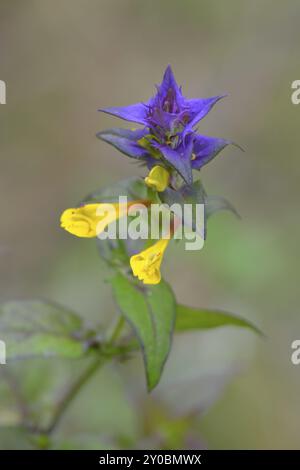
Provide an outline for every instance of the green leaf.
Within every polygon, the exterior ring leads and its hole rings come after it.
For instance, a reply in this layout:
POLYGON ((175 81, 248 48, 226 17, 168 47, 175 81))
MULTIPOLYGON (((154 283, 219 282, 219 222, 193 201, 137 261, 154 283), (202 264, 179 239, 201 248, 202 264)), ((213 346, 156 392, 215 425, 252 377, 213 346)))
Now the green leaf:
POLYGON ((159 194, 159 196, 162 202, 170 206, 174 204, 178 204, 183 207, 184 202, 185 202, 183 197, 180 192, 175 190, 168 187, 164 191, 159 194))
POLYGON ((203 309, 198 309, 178 304, 177 307, 177 312, 175 330, 178 332, 195 330, 208 329, 224 326, 234 326, 251 329, 253 331, 261 335, 261 331, 249 322, 248 321, 229 313, 215 310, 203 309))
MULTIPOLYGON (((205 204, 205 216, 204 225, 205 239, 206 237, 207 228, 206 225, 209 217, 218 212, 223 211, 228 211, 232 213, 237 217, 241 218, 235 208, 227 199, 220 196, 207 195, 201 180, 197 180, 192 186, 185 185, 180 188, 180 192, 183 198, 185 205, 186 203, 194 205, 201 204, 205 204)), ((195 227, 193 222, 191 226, 190 219, 184 222, 192 227, 195 231, 195 227)))
POLYGON ((207 195, 203 185, 200 179, 196 181, 190 186, 191 185, 184 185, 180 188, 180 192, 182 195, 186 203, 200 204, 204 204, 206 200, 207 195))
POLYGON ((127 196, 128 201, 143 200, 154 200, 155 193, 149 188, 147 186, 142 178, 138 177, 132 177, 120 181, 107 187, 97 190, 85 197, 81 203, 89 203, 93 202, 106 203, 119 202, 119 196, 127 196))
MULTIPOLYGON (((190 204, 192 208, 192 217, 190 215, 183 220, 185 226, 192 228, 195 232, 197 228, 195 223, 196 207, 197 204, 204 204, 205 208, 204 233, 204 237, 205 239, 207 230, 206 226, 208 218, 219 211, 231 211, 236 217, 240 218, 239 214, 231 203, 225 198, 218 196, 211 196, 207 194, 201 180, 197 180, 191 185, 183 185, 178 192, 169 188, 160 195, 162 201, 170 205, 175 203, 180 205, 184 214, 184 204, 190 204)), ((202 235, 202 229, 198 234, 202 235)))
POLYGON ((232 213, 238 218, 240 218, 240 216, 237 211, 231 203, 226 199, 222 197, 218 196, 207 196, 206 198, 205 209, 205 214, 206 218, 208 218, 215 213, 222 211, 228 211, 232 213))
POLYGON ((159 382, 162 371, 170 350, 176 311, 176 304, 173 292, 167 283, 162 280, 160 284, 149 287, 141 287, 133 283, 128 279, 119 273, 112 281, 114 295, 121 312, 132 327, 137 337, 143 352, 148 388, 150 392, 159 382))
POLYGON ((60 306, 40 301, 11 301, 0 306, 0 340, 5 341, 7 359, 21 359, 38 356, 47 357, 58 356, 68 358, 77 358, 83 356, 85 352, 85 345, 82 339, 83 327, 81 318, 74 313, 67 310, 60 306))

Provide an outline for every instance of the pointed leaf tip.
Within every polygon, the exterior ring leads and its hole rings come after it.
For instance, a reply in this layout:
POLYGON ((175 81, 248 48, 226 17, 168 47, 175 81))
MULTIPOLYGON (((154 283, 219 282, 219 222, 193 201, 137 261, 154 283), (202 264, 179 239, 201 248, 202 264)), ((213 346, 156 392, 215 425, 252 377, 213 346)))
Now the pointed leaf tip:
POLYGON ((235 326, 249 329, 263 337, 265 335, 257 327, 247 320, 227 312, 215 310, 194 308, 179 304, 177 306, 177 311, 175 331, 179 332, 197 330, 210 329, 225 326, 235 326))

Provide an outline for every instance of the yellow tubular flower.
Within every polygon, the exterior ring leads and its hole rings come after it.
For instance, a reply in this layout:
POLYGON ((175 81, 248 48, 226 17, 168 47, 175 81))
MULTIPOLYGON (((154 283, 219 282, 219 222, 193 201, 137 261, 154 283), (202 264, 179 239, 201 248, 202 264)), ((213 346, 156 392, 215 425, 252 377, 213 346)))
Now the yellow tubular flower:
POLYGON ((158 284, 161 279, 160 267, 165 249, 167 248, 170 239, 161 239, 153 245, 140 253, 131 257, 130 260, 130 264, 134 275, 145 284, 158 284))
POLYGON ((70 233, 79 237, 91 238, 102 232, 112 222, 126 215, 130 207, 135 204, 144 203, 145 205, 149 204, 148 201, 132 201, 127 204, 109 203, 105 203, 87 204, 77 208, 66 209, 61 216, 60 223, 61 221, 61 227, 70 233))
POLYGON ((169 183, 170 175, 168 171, 164 168, 162 166, 156 165, 151 170, 145 180, 146 185, 157 190, 159 192, 161 192, 165 190, 169 183))

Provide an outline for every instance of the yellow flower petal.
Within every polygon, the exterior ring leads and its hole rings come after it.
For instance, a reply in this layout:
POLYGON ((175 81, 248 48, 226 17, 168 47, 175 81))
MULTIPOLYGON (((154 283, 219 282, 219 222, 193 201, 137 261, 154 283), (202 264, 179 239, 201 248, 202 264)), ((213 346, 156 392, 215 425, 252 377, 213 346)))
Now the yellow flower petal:
POLYGON ((100 204, 90 204, 77 208, 73 208, 65 210, 62 215, 60 220, 62 229, 63 228, 70 233, 79 237, 86 237, 88 238, 96 236, 96 214, 97 208, 100 204))
POLYGON ((155 189, 159 192, 161 192, 165 190, 169 183, 170 175, 168 171, 160 165, 155 165, 151 170, 148 175, 145 179, 145 183, 150 187, 155 189))
POLYGON ((134 275, 145 284, 158 284, 161 279, 160 267, 163 257, 164 252, 168 245, 170 239, 161 239, 153 245, 140 253, 131 257, 130 262, 131 267, 134 275))
POLYGON ((64 211, 60 219, 61 227, 70 233, 79 237, 91 238, 104 231, 108 224, 127 214, 129 207, 140 202, 139 200, 121 204, 115 203, 109 204, 105 203, 87 204, 81 207, 68 209, 64 211))

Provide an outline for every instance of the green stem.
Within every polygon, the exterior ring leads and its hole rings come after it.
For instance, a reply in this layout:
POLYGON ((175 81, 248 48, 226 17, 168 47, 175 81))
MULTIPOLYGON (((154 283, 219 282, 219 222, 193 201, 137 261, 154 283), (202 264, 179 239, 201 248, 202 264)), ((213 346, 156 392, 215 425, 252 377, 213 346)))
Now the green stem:
POLYGON ((115 342, 119 337, 124 325, 125 321, 124 317, 122 316, 120 316, 112 333, 109 339, 107 344, 110 346, 114 344, 115 342))
POLYGON ((52 421, 48 427, 45 431, 46 435, 52 433, 59 423, 65 412, 77 395, 82 388, 94 374, 104 363, 107 360, 101 356, 97 358, 87 367, 82 374, 71 386, 65 394, 59 403, 57 407, 53 416, 52 421))
MULTIPOLYGON (((100 368, 110 357, 99 356, 90 364, 78 378, 70 387, 65 394, 59 403, 56 409, 51 422, 49 426, 44 430, 36 430, 36 431, 47 435, 53 432, 61 420, 66 410, 70 405, 73 401, 82 388, 88 381, 100 368)), ((106 345, 112 346, 121 334, 122 329, 124 325, 124 319, 121 315, 106 345)))

